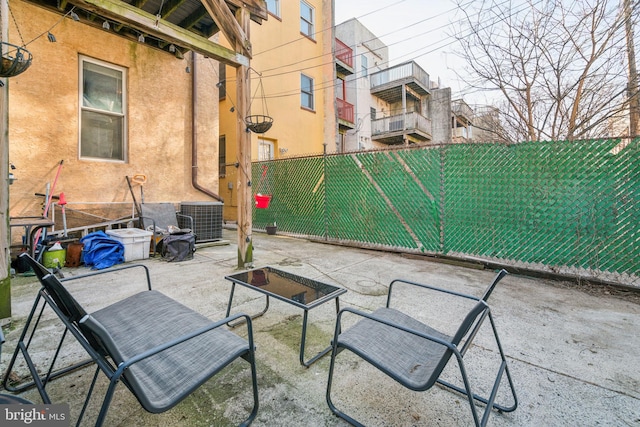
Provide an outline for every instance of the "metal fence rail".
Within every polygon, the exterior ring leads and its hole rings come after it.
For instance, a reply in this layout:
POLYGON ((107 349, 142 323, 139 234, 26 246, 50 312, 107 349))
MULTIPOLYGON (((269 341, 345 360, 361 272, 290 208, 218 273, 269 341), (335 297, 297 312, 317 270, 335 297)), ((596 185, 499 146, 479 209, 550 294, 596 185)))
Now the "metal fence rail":
POLYGON ((253 164, 254 183, 260 181, 253 191, 273 194, 269 209, 254 209, 254 227, 260 229, 275 221, 280 232, 361 246, 472 259, 640 287, 640 139, 622 139, 580 141, 528 142, 514 145, 492 144, 458 144, 278 160, 253 164))

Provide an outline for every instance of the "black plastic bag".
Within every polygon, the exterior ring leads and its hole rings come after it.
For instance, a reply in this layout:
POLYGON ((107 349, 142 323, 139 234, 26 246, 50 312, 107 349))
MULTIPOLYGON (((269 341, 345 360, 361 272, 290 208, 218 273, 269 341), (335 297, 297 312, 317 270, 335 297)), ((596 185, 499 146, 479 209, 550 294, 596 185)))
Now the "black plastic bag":
POLYGON ((190 233, 178 233, 165 236, 160 243, 161 246, 159 251, 163 260, 170 262, 175 262, 189 260, 193 259, 194 253, 196 249, 195 246, 195 242, 196 238, 194 234, 190 233))

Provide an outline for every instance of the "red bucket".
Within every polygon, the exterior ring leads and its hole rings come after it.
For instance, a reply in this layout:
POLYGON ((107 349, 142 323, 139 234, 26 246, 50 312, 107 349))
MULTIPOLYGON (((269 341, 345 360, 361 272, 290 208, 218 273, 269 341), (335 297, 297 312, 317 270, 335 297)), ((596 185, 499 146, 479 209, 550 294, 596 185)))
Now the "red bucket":
POLYGON ((259 193, 255 195, 256 207, 256 208, 260 209, 264 209, 268 208, 271 199, 271 195, 263 195, 259 193))

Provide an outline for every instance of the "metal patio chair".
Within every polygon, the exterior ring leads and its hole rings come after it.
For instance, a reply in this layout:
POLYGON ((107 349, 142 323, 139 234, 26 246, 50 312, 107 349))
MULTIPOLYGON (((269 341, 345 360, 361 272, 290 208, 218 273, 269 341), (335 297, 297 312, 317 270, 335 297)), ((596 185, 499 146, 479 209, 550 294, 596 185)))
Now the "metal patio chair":
POLYGON ((176 210, 172 203, 140 203, 142 228, 153 231, 153 250, 154 256, 157 252, 157 242, 164 236, 174 233, 193 233, 195 228, 194 220, 191 216, 182 214, 176 210))
POLYGON ((507 363, 487 301, 497 283, 508 273, 502 269, 481 297, 477 297, 423 284, 398 279, 391 282, 389 287, 386 306, 370 314, 351 308, 343 308, 338 315, 334 337, 326 395, 327 403, 334 414, 357 426, 363 425, 336 407, 331 400, 331 393, 336 357, 343 350, 349 350, 408 389, 419 391, 429 390, 436 383, 466 395, 476 426, 485 426, 492 409, 505 412, 515 411, 517 404, 517 398, 507 363), (390 306, 394 285, 408 285, 419 289, 443 293, 453 298, 470 299, 473 306, 467 313, 460 313, 462 320, 453 336, 447 335, 390 306), (465 366, 464 357, 485 319, 489 320, 501 360, 489 397, 482 397, 472 392, 471 385, 465 366), (453 356, 457 362, 464 387, 455 385, 440 378, 442 372, 453 356), (505 373, 513 400, 512 406, 504 406, 494 402, 503 377, 505 373), (348 312, 361 318, 351 328, 342 331, 341 320, 348 312), (483 416, 479 416, 475 400, 486 406, 483 416))
MULTIPOLYGON (((147 289, 88 314, 54 274, 46 274, 40 280, 42 285, 6 373, 4 383, 7 389, 8 378, 19 354, 25 359, 33 380, 27 386, 36 386, 44 402, 51 403, 45 387, 52 378, 53 366, 60 351, 61 341, 46 374, 42 374, 29 352, 30 344, 45 305, 51 307, 66 327, 83 347, 97 367, 77 422, 79 426, 84 415, 100 372, 104 373, 109 382, 95 425, 100 427, 104 422, 118 382, 124 383, 147 412, 160 413, 169 410, 236 359, 241 358, 249 362, 254 403, 251 412, 241 425, 249 425, 258 413, 258 395, 252 325, 249 316, 238 314, 215 322, 157 291, 151 289, 148 270, 145 266, 135 264, 116 269, 104 270, 63 280, 68 281, 138 267, 144 268, 147 279, 147 289), (226 329, 225 324, 243 317, 247 321, 248 337, 244 339, 226 329), (35 317, 41 298, 45 303, 39 315, 35 317)), ((27 254, 22 254, 33 267, 43 274, 47 270, 27 254)))

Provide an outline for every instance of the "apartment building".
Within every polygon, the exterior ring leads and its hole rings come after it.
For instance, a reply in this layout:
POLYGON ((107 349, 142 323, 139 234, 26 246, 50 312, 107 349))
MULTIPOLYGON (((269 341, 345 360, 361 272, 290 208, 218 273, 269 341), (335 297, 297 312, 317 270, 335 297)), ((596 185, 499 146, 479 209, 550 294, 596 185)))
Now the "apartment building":
POLYGON ((441 88, 420 65, 413 60, 390 66, 388 47, 356 19, 354 18, 335 26, 336 43, 352 50, 353 59, 352 63, 353 73, 342 76, 338 74, 338 87, 342 87, 343 98, 339 101, 352 106, 354 119, 351 127, 340 121, 337 145, 339 151, 378 149, 396 145, 417 145, 468 141, 471 137, 473 110, 462 100, 451 100, 451 88, 441 88))

